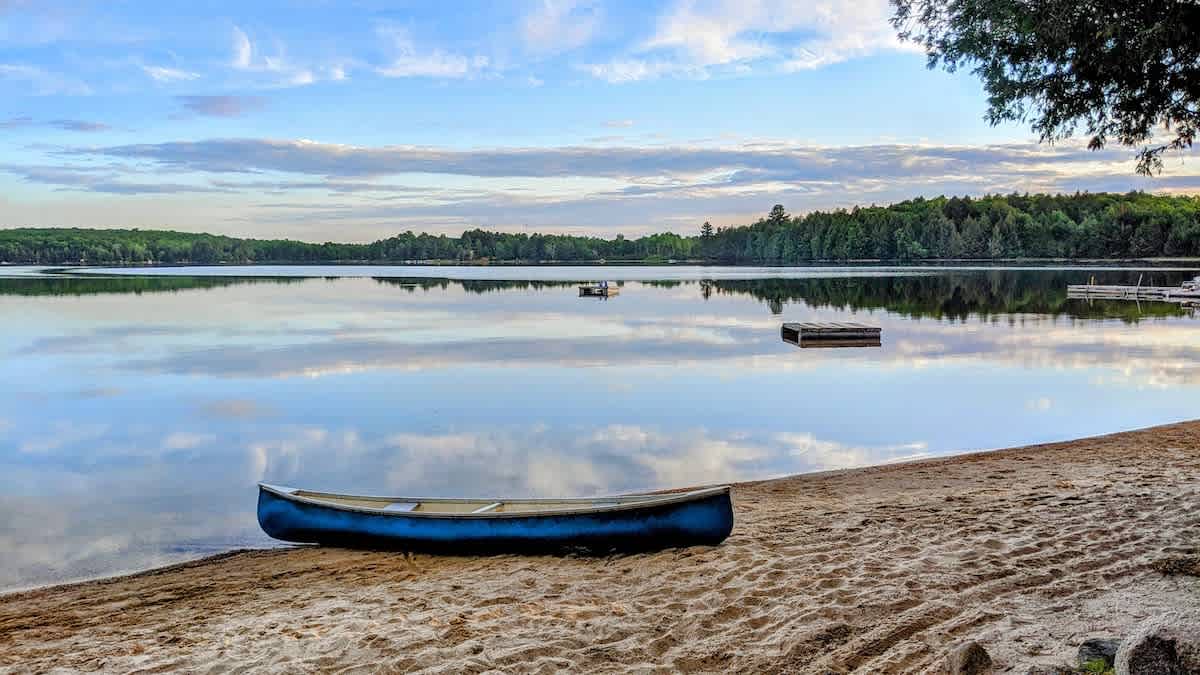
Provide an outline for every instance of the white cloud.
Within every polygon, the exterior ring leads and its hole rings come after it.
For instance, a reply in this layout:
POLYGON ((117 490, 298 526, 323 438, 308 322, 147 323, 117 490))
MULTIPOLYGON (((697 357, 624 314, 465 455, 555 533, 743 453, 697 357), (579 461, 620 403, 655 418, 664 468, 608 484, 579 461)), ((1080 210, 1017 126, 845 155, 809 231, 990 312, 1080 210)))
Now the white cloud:
POLYGON ((248 73, 254 73, 269 77, 268 86, 279 87, 305 86, 316 82, 321 79, 342 80, 347 79, 347 68, 345 62, 336 62, 328 65, 300 64, 293 62, 287 55, 285 46, 277 40, 273 42, 274 46, 274 53, 266 53, 259 49, 243 29, 234 25, 231 65, 234 69, 248 73))
POLYGON ((798 2, 783 0, 715 0, 711 2, 680 0, 659 18, 654 34, 631 51, 631 55, 608 62, 584 65, 584 70, 601 79, 616 83, 650 79, 667 76, 705 77, 715 70, 726 73, 747 73, 764 67, 787 72, 817 68, 884 50, 917 50, 916 46, 900 42, 888 21, 891 11, 888 0, 807 0, 798 2))
POLYGON ((188 81, 197 79, 201 76, 197 73, 175 68, 160 66, 150 66, 142 65, 142 70, 151 78, 159 82, 188 81))
POLYGON ((635 122, 630 119, 622 119, 620 120, 610 120, 605 122, 603 126, 610 128, 629 128, 634 126, 635 122))
POLYGON ((594 5, 576 0, 542 0, 538 7, 524 18, 521 27, 522 37, 526 47, 533 52, 547 54, 557 53, 581 47, 591 41, 599 24, 600 12, 594 5))
POLYGON ((245 70, 251 68, 253 57, 253 46, 248 36, 243 30, 236 26, 233 26, 233 56, 231 65, 236 68, 245 70))
MULTIPOLYGON (((694 2, 681 2, 660 19, 657 31, 644 45, 642 51, 668 48, 682 50, 691 64, 706 66, 760 58, 771 53, 772 49, 757 36, 747 35, 760 19, 761 3, 719 3, 699 9, 694 2)), ((772 28, 787 30, 785 25, 776 24, 760 29, 767 32, 772 28)))
POLYGON ((382 76, 394 78, 421 77, 443 79, 454 79, 470 77, 488 68, 490 59, 483 55, 468 56, 436 49, 425 51, 418 50, 406 29, 389 23, 376 29, 380 36, 390 43, 392 57, 386 65, 376 68, 376 72, 382 76))
POLYGON ((378 73, 386 77, 398 78, 411 77, 450 78, 463 78, 487 67, 488 63, 487 57, 478 56, 471 59, 461 55, 451 54, 435 51, 420 55, 413 53, 399 55, 388 65, 377 69, 378 73))
POLYGON ((285 81, 289 84, 299 86, 312 84, 316 79, 313 73, 308 70, 300 70, 287 77, 285 81))
POLYGON ((620 59, 608 62, 595 64, 584 64, 581 69, 598 79, 617 84, 652 79, 667 76, 681 76, 702 79, 707 76, 707 71, 701 67, 677 61, 633 59, 620 59))

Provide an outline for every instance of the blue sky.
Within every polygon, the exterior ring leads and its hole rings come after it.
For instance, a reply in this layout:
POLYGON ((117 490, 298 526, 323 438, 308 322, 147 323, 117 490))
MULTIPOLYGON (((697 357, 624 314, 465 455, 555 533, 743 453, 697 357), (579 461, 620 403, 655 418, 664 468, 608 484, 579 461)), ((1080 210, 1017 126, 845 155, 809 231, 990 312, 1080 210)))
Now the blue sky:
POLYGON ((780 202, 794 212, 893 201, 910 197, 1004 191, 1115 190, 1197 191, 1200 179, 1194 163, 1173 156, 1159 179, 1136 178, 1129 148, 1087 152, 1078 141, 1038 147, 1025 125, 987 126, 983 90, 973 75, 927 70, 922 53, 894 38, 886 0, 592 2, 577 0, 471 3, 391 2, 44 2, 0 1, 0 225, 161 227, 312 240, 368 241, 406 229, 453 233, 469 228, 636 234, 661 230, 692 231, 705 219, 721 225, 748 221, 780 202))

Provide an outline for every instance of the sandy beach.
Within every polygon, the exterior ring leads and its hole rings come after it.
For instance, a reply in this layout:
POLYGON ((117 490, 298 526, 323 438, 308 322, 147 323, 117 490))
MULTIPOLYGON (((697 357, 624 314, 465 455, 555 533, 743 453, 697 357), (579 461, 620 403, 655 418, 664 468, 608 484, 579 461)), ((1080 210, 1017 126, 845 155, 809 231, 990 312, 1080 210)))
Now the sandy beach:
POLYGON ((239 552, 131 576, 0 595, 0 669, 16 672, 64 670, 140 672, 178 671, 333 672, 692 672, 885 673, 926 672, 937 667, 950 645, 973 638, 988 648, 1001 672, 1022 672, 1031 663, 1071 663, 1079 641, 1094 635, 1124 635, 1141 620, 1166 609, 1200 609, 1200 577, 1160 573, 1161 561, 1200 555, 1200 421, 1076 441, 738 485, 735 490, 737 526, 724 546, 600 558, 547 556, 449 557, 313 548, 239 552))

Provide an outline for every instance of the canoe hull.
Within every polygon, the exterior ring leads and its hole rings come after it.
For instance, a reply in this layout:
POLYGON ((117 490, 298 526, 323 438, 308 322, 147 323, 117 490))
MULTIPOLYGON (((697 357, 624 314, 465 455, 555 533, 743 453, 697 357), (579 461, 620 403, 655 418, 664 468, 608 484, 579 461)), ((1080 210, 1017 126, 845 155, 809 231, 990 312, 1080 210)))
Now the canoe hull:
POLYGON ((691 501, 649 505, 631 509, 565 514, 544 514, 493 518, 419 517, 341 509, 292 499, 260 488, 257 514, 261 528, 271 537, 286 541, 358 548, 420 550, 464 553, 549 551, 580 548, 600 552, 616 550, 647 550, 696 545, 717 545, 733 530, 733 510, 728 490, 691 501))

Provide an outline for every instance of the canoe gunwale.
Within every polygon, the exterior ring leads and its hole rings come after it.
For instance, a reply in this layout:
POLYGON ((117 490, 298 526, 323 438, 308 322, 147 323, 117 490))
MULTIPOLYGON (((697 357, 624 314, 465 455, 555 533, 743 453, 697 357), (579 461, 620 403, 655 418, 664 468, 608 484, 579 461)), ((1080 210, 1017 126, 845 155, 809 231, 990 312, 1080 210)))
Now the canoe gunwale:
POLYGON ((683 492, 575 499, 488 499, 420 498, 353 495, 287 488, 259 482, 259 489, 286 500, 318 507, 348 512, 403 518, 463 519, 542 518, 627 511, 695 501, 731 492, 731 486, 724 485, 683 492), (393 511, 324 501, 318 497, 378 500, 382 504, 394 502, 445 503, 478 502, 485 505, 491 502, 522 504, 555 503, 579 503, 581 508, 560 508, 544 511, 492 512, 474 513, 393 511), (609 502, 601 506, 590 505, 600 501, 609 502), (302 491, 317 498, 295 494, 302 491))

